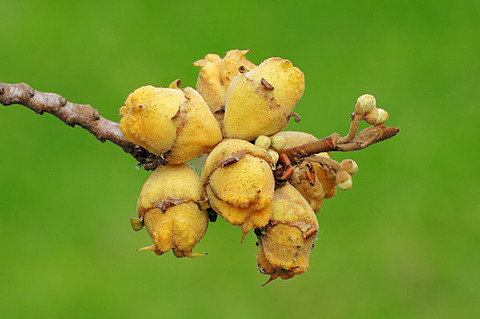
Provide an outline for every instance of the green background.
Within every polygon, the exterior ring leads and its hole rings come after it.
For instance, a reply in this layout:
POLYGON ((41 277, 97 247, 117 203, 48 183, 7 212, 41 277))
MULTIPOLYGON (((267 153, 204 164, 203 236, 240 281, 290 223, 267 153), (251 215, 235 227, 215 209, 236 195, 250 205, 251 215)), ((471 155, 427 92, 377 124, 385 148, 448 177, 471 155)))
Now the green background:
POLYGON ((354 158, 360 166, 353 189, 327 201, 318 216, 322 231, 312 255, 310 271, 289 280, 277 280, 261 288, 267 277, 257 272, 255 239, 252 233, 240 244, 240 229, 220 220, 212 224, 195 251, 210 253, 206 258, 176 259, 171 253, 161 256, 134 250, 151 242, 146 232, 133 233, 128 218, 135 215, 136 198, 149 173, 135 169, 136 161, 110 142, 102 144, 81 128, 71 128, 49 114, 41 116, 19 105, 0 108, 0 318, 473 318, 480 318, 480 221, 478 153, 479 141, 480 1, 154 1, 0 1, 0 82, 27 82, 37 90, 59 93, 73 102, 91 104, 105 117, 118 122, 118 110, 129 93, 141 85, 165 86, 179 77, 187 86, 195 86, 198 69, 191 63, 209 53, 223 54, 230 49, 253 49, 247 56, 256 64, 273 55, 289 59, 306 74, 306 90, 296 109, 303 119, 299 125, 292 121, 288 129, 305 131, 322 138, 333 132, 346 133, 356 99, 363 93, 375 94, 379 106, 390 111, 389 124, 402 128, 398 137, 355 153, 334 155, 335 159, 354 158))

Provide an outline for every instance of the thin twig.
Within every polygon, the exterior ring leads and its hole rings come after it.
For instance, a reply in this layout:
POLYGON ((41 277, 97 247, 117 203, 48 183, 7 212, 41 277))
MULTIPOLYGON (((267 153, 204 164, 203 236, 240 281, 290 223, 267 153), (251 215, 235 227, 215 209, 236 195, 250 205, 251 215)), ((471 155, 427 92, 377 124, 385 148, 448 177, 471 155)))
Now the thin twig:
POLYGON ((390 138, 398 134, 400 128, 394 127, 386 127, 382 124, 364 128, 356 137, 345 143, 341 143, 341 136, 335 133, 330 136, 316 141, 298 146, 279 150, 279 154, 284 154, 288 157, 292 164, 298 164, 302 162, 305 157, 323 152, 338 151, 346 152, 360 150, 374 144, 390 138))
POLYGON ((6 106, 13 104, 18 104, 23 105, 31 109, 38 114, 49 113, 57 117, 65 123, 73 127, 77 125, 87 130, 102 142, 108 140, 122 148, 127 153, 131 154, 145 169, 149 170, 154 169, 160 165, 164 164, 161 158, 149 152, 143 148, 127 140, 121 131, 118 123, 109 120, 101 116, 98 110, 89 105, 72 103, 65 98, 57 94, 37 91, 27 84, 23 83, 16 84, 0 83, 0 103, 6 106))

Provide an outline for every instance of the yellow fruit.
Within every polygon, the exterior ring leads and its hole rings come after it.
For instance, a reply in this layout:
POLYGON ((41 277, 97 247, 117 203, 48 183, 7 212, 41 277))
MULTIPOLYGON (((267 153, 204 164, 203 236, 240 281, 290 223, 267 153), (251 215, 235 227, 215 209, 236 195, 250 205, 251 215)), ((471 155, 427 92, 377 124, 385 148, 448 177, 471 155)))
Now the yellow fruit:
POLYGON ((273 135, 286 127, 291 113, 295 105, 304 93, 304 75, 298 68, 294 67, 290 61, 279 58, 271 58, 264 61, 258 66, 248 72, 238 76, 233 79, 227 91, 224 124, 224 131, 227 138, 234 138, 252 141, 261 135, 273 135))
POLYGON ((186 164, 159 166, 148 178, 143 187, 137 203, 137 212, 140 219, 142 219, 153 241, 153 245, 138 250, 152 250, 159 256, 171 249, 176 257, 195 257, 203 254, 193 253, 192 250, 206 232, 208 221, 207 213, 199 209, 198 202, 202 200, 202 186, 199 176, 186 164))
POLYGON ((314 212, 306 201, 302 196, 294 187, 287 183, 286 185, 276 190, 273 202, 273 212, 271 220, 264 230, 257 234, 259 250, 257 257, 258 268, 261 273, 271 275, 267 283, 279 277, 283 279, 289 279, 296 275, 301 274, 309 269, 309 257, 319 226, 314 212))
POLYGON ((168 88, 158 88, 151 86, 144 86, 131 93, 120 111, 121 118, 120 127, 125 136, 132 142, 145 148, 149 151, 165 158, 171 164, 183 163, 196 157, 202 153, 210 151, 222 138, 220 127, 201 96, 193 89, 189 87, 182 89, 176 88, 175 84, 168 88))
POLYGON ((232 50, 227 52, 226 56, 223 59, 219 56, 215 54, 209 54, 204 57, 206 58, 194 62, 194 66, 199 66, 201 68, 196 86, 197 91, 201 94, 215 116, 218 120, 222 120, 224 115, 226 94, 227 89, 232 79, 236 76, 240 74, 239 69, 241 67, 248 71, 254 68, 254 64, 247 60, 245 56, 250 50, 232 50))
POLYGON ((271 157, 266 150, 243 140, 227 139, 216 146, 207 158, 202 173, 202 180, 209 203, 214 210, 231 224, 241 226, 243 238, 247 233, 255 227, 262 227, 267 224, 271 216, 271 202, 273 198, 275 183, 271 165, 273 165, 271 157))

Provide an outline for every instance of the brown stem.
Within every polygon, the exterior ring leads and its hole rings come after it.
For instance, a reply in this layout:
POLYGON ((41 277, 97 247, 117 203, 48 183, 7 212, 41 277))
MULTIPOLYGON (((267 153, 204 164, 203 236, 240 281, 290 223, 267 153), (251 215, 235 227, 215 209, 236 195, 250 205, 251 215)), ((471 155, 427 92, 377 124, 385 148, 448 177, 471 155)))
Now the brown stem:
POLYGON ((149 152, 143 148, 128 141, 120 130, 118 123, 109 120, 101 116, 98 110, 89 105, 78 104, 67 101, 67 99, 57 94, 37 91, 27 84, 23 83, 16 84, 0 83, 0 103, 6 106, 13 104, 18 104, 23 105, 33 110, 38 114, 49 113, 57 117, 65 123, 73 127, 77 125, 87 130, 102 142, 108 140, 119 146, 126 152, 130 154, 147 170, 154 169, 160 165, 164 164, 163 159, 149 152))
POLYGON ((327 166, 336 172, 342 170, 343 170, 341 164, 334 160, 328 157, 318 156, 312 155, 310 156, 304 157, 302 160, 309 162, 313 162, 318 163, 324 166, 327 166))
POLYGON ((331 136, 309 143, 294 147, 278 150, 279 154, 285 154, 293 164, 298 164, 302 162, 305 157, 323 152, 337 151, 341 151, 343 152, 360 150, 374 144, 388 139, 398 134, 400 128, 392 127, 386 127, 382 124, 364 128, 356 137, 346 142, 342 142, 342 138, 337 133, 333 133, 331 136))

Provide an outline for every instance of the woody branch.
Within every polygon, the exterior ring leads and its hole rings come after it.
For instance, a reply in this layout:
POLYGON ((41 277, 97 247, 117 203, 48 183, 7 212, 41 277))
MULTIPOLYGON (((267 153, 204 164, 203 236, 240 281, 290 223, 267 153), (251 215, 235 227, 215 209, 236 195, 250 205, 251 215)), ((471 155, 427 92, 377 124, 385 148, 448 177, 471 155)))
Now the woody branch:
MULTIPOLYGON (((161 165, 165 165, 166 161, 162 157, 154 155, 143 148, 127 140, 119 128, 119 124, 102 117, 98 111, 90 105, 73 103, 58 94, 38 91, 27 84, 23 83, 14 84, 0 83, 0 104, 7 106, 13 104, 19 104, 29 108, 38 114, 49 113, 57 117, 68 125, 73 127, 77 125, 87 130, 102 142, 109 141, 121 147, 125 152, 130 154, 147 170, 152 170, 161 165)), ((400 130, 395 127, 389 127, 379 124, 364 129, 355 137, 346 140, 335 133, 327 137, 314 142, 295 147, 280 150, 279 153, 286 155, 293 164, 302 162, 304 158, 321 152, 336 151, 350 151, 359 150, 381 141, 388 139, 396 135, 400 130)))
POLYGON ((49 113, 57 117, 68 125, 73 127, 77 125, 87 130, 102 142, 109 141, 121 147, 125 152, 130 154, 147 170, 154 169, 160 165, 165 164, 161 158, 149 152, 143 148, 127 140, 121 131, 118 123, 109 120, 101 116, 98 110, 89 105, 72 103, 65 98, 57 94, 37 91, 27 84, 23 83, 16 84, 0 83, 0 103, 6 106, 13 104, 18 104, 26 106, 38 114, 49 113))

